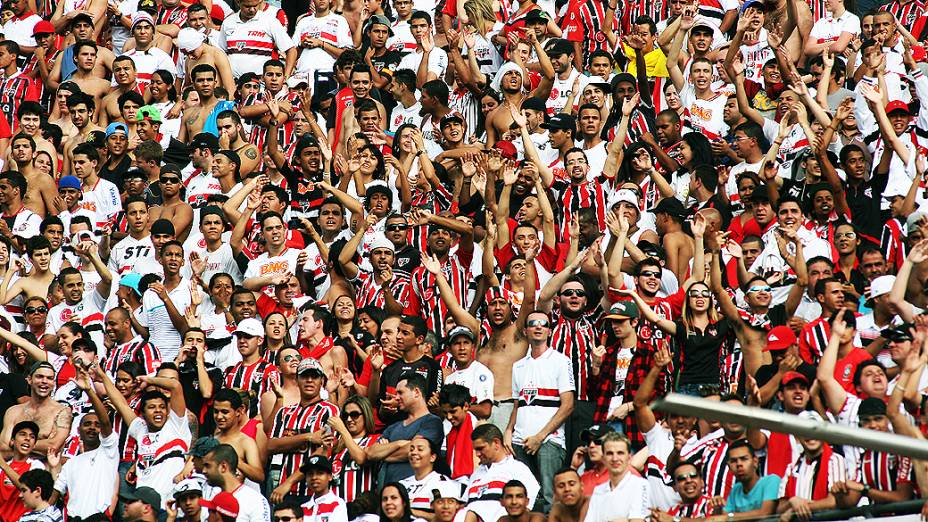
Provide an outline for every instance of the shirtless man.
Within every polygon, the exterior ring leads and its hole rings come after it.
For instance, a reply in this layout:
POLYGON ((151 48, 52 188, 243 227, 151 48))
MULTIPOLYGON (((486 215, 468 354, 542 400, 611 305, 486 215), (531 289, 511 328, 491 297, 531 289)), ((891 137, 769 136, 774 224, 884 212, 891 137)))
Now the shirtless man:
MULTIPOLYGON (((79 13, 72 19, 70 27, 72 35, 76 41, 96 41, 93 19, 85 13, 79 13)), ((97 47, 97 59, 94 65, 92 76, 98 78, 107 78, 112 70, 116 56, 111 50, 104 47, 97 47)), ((62 58, 65 53, 61 51, 56 58, 48 76, 47 87, 51 89, 57 88, 59 84, 68 79, 63 79, 61 74, 62 58)), ((73 54, 77 55, 76 47, 73 54)))
POLYGON ((137 70, 134 62, 129 56, 120 56, 113 61, 113 77, 116 83, 115 90, 111 86, 112 91, 103 98, 101 106, 98 112, 98 123, 103 126, 107 125, 110 121, 117 121, 121 119, 121 115, 118 102, 119 97, 125 93, 131 91, 139 92, 137 80, 137 70))
POLYGON ((191 72, 195 66, 202 64, 207 64, 213 67, 218 73, 221 86, 231 93, 235 91, 236 87, 228 58, 222 50, 210 44, 204 39, 204 35, 195 29, 187 27, 179 32, 177 39, 177 44, 180 50, 186 56, 185 65, 186 77, 189 78, 188 82, 192 82, 191 72))
POLYGON ((685 219, 686 211, 678 199, 674 197, 661 199, 653 210, 656 220, 655 224, 667 256, 667 266, 676 276, 679 281, 685 281, 689 266, 689 262, 694 253, 694 243, 692 238, 683 231, 683 223, 685 219))
POLYGON ((510 106, 520 109, 524 98, 534 97, 545 100, 549 97, 555 76, 555 71, 547 54, 533 32, 529 32, 530 43, 538 57, 543 77, 537 88, 526 94, 523 88, 528 82, 528 77, 520 63, 524 63, 528 56, 515 57, 517 61, 504 63, 497 74, 500 80, 498 87, 503 96, 504 100, 499 106, 488 114, 485 126, 487 134, 487 144, 493 144, 511 128, 512 119, 510 106))
MULTIPOLYGON (((18 132, 30 136, 34 141, 34 152, 42 151, 48 153, 52 159, 53 164, 57 164, 58 156, 55 145, 48 140, 42 137, 42 132, 41 123, 46 113, 43 106, 37 102, 25 101, 20 104, 17 113, 17 118, 19 123, 18 132)), ((20 172, 26 173, 20 169, 20 172)))
POLYGON ((263 482, 265 478, 264 466, 257 443, 254 439, 242 433, 240 428, 242 416, 247 415, 246 409, 240 395, 237 391, 227 388, 216 391, 213 401, 213 415, 216 426, 215 438, 221 443, 228 444, 234 448, 238 454, 239 459, 238 468, 246 478, 259 484, 263 482))
POLYGON ((22 268, 23 262, 19 259, 13 259, 0 284, 0 303, 8 304, 21 295, 26 299, 37 297, 45 298, 48 293, 48 288, 55 276, 50 270, 51 254, 51 246, 48 240, 43 236, 36 236, 26 241, 26 250, 32 265, 32 270, 28 276, 18 279, 10 286, 11 276, 22 268))
POLYGON ((330 393, 338 387, 340 371, 341 368, 347 368, 348 361, 346 351, 340 346, 335 346, 332 338, 325 333, 324 326, 328 313, 320 307, 311 304, 300 318, 299 325, 298 347, 301 347, 301 356, 317 359, 323 366, 327 379, 327 388, 330 388, 330 393))
POLYGON ((33 164, 33 159, 35 158, 37 145, 33 137, 20 133, 13 137, 11 148, 11 158, 15 164, 17 169, 27 180, 27 189, 22 202, 30 210, 41 217, 47 216, 48 210, 54 208, 54 199, 57 194, 57 190, 54 180, 49 176, 35 170, 33 164))
POLYGON ((102 106, 102 99, 111 91, 111 86, 110 82, 96 75, 95 66, 98 59, 98 46, 92 41, 83 40, 78 42, 74 46, 74 61, 77 67, 70 80, 75 82, 81 89, 83 94, 93 96, 96 107, 102 106))
POLYGON ((78 86, 72 82, 68 81, 62 83, 58 88, 55 97, 55 106, 51 115, 49 114, 48 123, 58 125, 62 131, 63 140, 77 135, 78 131, 71 120, 70 113, 67 102, 72 94, 79 92, 78 86))
POLYGON ((814 22, 809 4, 805 2, 790 2, 786 0, 775 0, 768 3, 768 11, 765 16, 764 28, 769 32, 779 34, 785 37, 785 44, 790 56, 800 56, 804 47, 804 35, 809 35, 814 22), (796 9, 789 9, 792 5, 796 9))
POLYGON ((568 468, 554 475, 554 496, 555 502, 549 514, 549 522, 580 522, 580 514, 587 506, 590 498, 583 495, 583 486, 580 476, 576 470, 568 468))
POLYGON ((240 176, 243 180, 257 168, 261 156, 257 147, 246 140, 241 118, 235 111, 226 110, 219 113, 217 117, 217 125, 219 132, 219 142, 222 149, 231 150, 237 153, 241 161, 240 176))
POLYGON ((161 188, 162 204, 152 207, 150 220, 152 223, 160 219, 166 219, 174 223, 177 239, 181 242, 185 241, 190 231, 193 220, 193 208, 181 198, 182 178, 179 170, 174 164, 164 164, 160 170, 159 182, 161 188))
POLYGON ((178 140, 185 142, 190 138, 200 134, 207 119, 220 100, 214 96, 214 90, 217 84, 217 70, 211 65, 202 63, 192 68, 189 77, 200 100, 199 106, 184 109, 181 118, 181 128, 178 136, 178 140))
POLYGON ((77 130, 77 134, 67 139, 62 145, 64 152, 64 158, 62 170, 62 175, 69 175, 71 172, 71 154, 75 147, 85 142, 87 138, 92 131, 99 130, 104 130, 93 123, 95 110, 96 106, 93 98, 81 92, 77 92, 68 97, 68 109, 70 113, 71 122, 77 130))
POLYGON ((11 432, 14 425, 21 421, 30 420, 38 424, 40 432, 33 450, 33 454, 45 456, 50 449, 54 453, 60 450, 70 433, 72 416, 70 408, 52 399, 56 373, 54 367, 46 360, 34 364, 30 370, 27 380, 30 386, 30 396, 27 402, 10 407, 6 412, 3 419, 3 431, 0 435, 0 453, 6 453, 11 439, 11 432))

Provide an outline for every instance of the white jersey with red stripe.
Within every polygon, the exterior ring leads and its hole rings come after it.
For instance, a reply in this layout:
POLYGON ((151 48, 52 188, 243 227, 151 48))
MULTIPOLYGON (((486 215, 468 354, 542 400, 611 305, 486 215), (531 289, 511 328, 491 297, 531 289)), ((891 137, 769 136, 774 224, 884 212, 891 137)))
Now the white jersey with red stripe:
POLYGON ((433 513, 432 504, 433 498, 432 491, 437 488, 440 482, 450 480, 446 477, 436 471, 432 471, 420 480, 413 475, 399 481, 407 490, 411 509, 413 509, 429 513, 433 513))
POLYGON ((345 501, 338 496, 331 489, 324 494, 310 498, 311 499, 302 505, 303 513, 303 522, 348 522, 347 507, 345 501))
POLYGON ((670 454, 674 449, 674 438, 671 432, 659 423, 655 423, 651 430, 643 434, 649 451, 649 455, 646 464, 646 472, 645 477, 648 481, 651 506, 664 511, 668 510, 682 501, 679 495, 673 487, 673 479, 669 476, 666 463, 670 454))
POLYGON ((224 21, 220 30, 219 47, 224 50, 229 57, 233 74, 236 79, 248 71, 261 75, 263 64, 269 59, 274 58, 294 47, 294 43, 274 14, 269 11, 258 12, 255 17, 247 21, 242 21, 240 12, 236 13, 224 21))
POLYGON ((138 239, 128 235, 113 246, 108 263, 108 268, 112 273, 122 275, 132 271, 135 266, 143 259, 148 259, 155 260, 155 250, 150 234, 142 238, 138 239))
POLYGON ((720 139, 726 132, 728 126, 724 123, 723 114, 724 107, 727 101, 727 97, 713 91, 713 95, 708 100, 698 99, 694 86, 689 83, 680 94, 681 101, 690 120, 693 130, 705 135, 710 139, 720 139))
POLYGON ((523 463, 508 455, 503 460, 487 465, 481 465, 472 475, 465 491, 466 510, 472 511, 485 521, 495 521, 507 514, 501 502, 504 485, 511 480, 519 480, 524 484, 528 498, 528 505, 533 505, 540 490, 539 483, 530 469, 523 463))
POLYGON ((78 209, 82 209, 92 213, 95 217, 91 220, 94 228, 100 228, 112 220, 117 213, 122 210, 122 204, 119 189, 110 181, 101 178, 100 177, 90 190, 83 189, 82 200, 78 203, 78 209))
MULTIPOLYGON (((128 434, 138 442, 138 457, 136 469, 137 477, 137 487, 147 486, 157 491, 171 491, 174 486, 174 479, 184 468, 186 454, 191 443, 191 433, 187 419, 183 416, 179 416, 169 408, 166 422, 160 430, 153 432, 140 416, 130 424, 128 434)), ((169 497, 165 495, 162 499, 163 510, 169 497)))
MULTIPOLYGON (((340 14, 330 13, 322 17, 312 16, 305 16, 298 23, 295 29, 294 37, 295 43, 301 42, 306 38, 316 38, 337 48, 346 48, 352 46, 352 39, 350 30, 347 20, 340 14)), ((315 71, 331 71, 335 63, 335 58, 321 47, 301 49, 296 67, 297 72, 306 75, 312 84, 315 71)))
POLYGON ((66 322, 73 321, 86 328, 91 327, 91 337, 98 347, 103 347, 103 310, 105 306, 105 299, 95 290, 85 291, 82 300, 74 305, 70 305, 64 300, 49 310, 46 322, 46 332, 57 332, 66 322))
MULTIPOLYGON (((550 347, 537 358, 530 353, 512 365, 512 396, 518 401, 518 409, 512 437, 513 444, 521 445, 526 438, 540 432, 555 414, 561 404, 560 395, 565 392, 576 392, 576 387, 574 382, 573 365, 569 357, 550 347)), ((544 442, 550 441, 562 447, 566 447, 564 427, 560 426, 545 438, 544 442)))
POLYGON ((417 45, 415 38, 412 35, 410 25, 408 21, 397 20, 392 27, 394 34, 387 42, 386 47, 390 50, 395 50, 404 53, 415 52, 417 45))
MULTIPOLYGON (((161 49, 153 46, 152 48, 143 51, 138 49, 132 49, 122 54, 131 58, 135 65, 137 72, 137 82, 140 88, 144 90, 150 83, 152 75, 156 70, 166 70, 175 75, 177 74, 176 64, 170 55, 161 49)), ((115 79, 113 84, 115 87, 115 79)))

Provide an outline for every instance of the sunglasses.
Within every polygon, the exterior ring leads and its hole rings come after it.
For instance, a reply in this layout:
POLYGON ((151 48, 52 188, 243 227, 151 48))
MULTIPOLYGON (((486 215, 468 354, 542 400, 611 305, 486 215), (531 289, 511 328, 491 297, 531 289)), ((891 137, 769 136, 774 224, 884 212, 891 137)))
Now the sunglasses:
POLYGON ((858 236, 855 232, 846 232, 844 233, 836 233, 835 235, 836 239, 847 238, 852 239, 858 236))
POLYGON ((677 482, 682 482, 687 480, 699 478, 699 474, 695 472, 691 473, 678 475, 673 479, 677 482))
POLYGON ((159 179, 160 183, 165 184, 171 184, 180 183, 180 178, 176 177, 160 177, 159 179))
POLYGON ((24 311, 28 314, 41 313, 47 313, 48 309, 48 308, 44 306, 41 306, 37 307, 26 307, 24 311))
POLYGON ((769 286, 756 286, 748 288, 748 293, 757 292, 770 292, 772 288, 769 286))
POLYGON ((273 518, 273 522, 289 522, 297 520, 297 517, 286 516, 282 516, 278 517, 276 516, 274 517, 273 518))
POLYGON ((641 277, 647 277, 660 278, 661 274, 660 272, 654 271, 643 271, 638 275, 641 277))
POLYGON ((387 225, 385 228, 386 231, 397 231, 410 229, 408 224, 390 224, 392 225, 387 225))
POLYGON ((579 297, 584 297, 587 295, 585 291, 577 289, 569 289, 561 292, 560 294, 561 296, 572 297, 574 296, 579 297))
POLYGON ((703 297, 707 298, 712 296, 711 295, 710 291, 706 290, 693 290, 688 292, 689 297, 703 297))
POLYGON ((545 320, 530 320, 526 323, 528 327, 547 327, 549 326, 549 322, 545 320))
POLYGON ((283 362, 290 362, 297 361, 297 362, 301 360, 301 357, 298 355, 287 355, 282 358, 283 362))
POLYGON ((345 418, 349 418, 355 420, 359 418, 363 415, 361 412, 357 411, 354 411, 350 412, 343 412, 343 417, 345 418))

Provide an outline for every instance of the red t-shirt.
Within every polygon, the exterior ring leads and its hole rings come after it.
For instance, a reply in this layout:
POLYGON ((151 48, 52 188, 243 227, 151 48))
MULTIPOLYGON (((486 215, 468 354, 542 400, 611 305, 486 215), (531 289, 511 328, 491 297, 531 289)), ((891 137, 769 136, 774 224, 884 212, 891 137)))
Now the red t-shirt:
POLYGON ((857 394, 853 381, 855 371, 859 364, 865 361, 872 359, 872 356, 866 351, 860 348, 853 348, 844 358, 838 359, 835 366, 834 377, 848 393, 857 394))
MULTIPOLYGON (((4 472, 0 471, 0 520, 7 521, 14 521, 19 520, 22 515, 28 511, 23 502, 20 496, 20 492, 9 477, 4 472)), ((8 463, 12 470, 21 475, 27 471, 33 468, 33 462, 31 458, 24 461, 12 461, 8 463)))

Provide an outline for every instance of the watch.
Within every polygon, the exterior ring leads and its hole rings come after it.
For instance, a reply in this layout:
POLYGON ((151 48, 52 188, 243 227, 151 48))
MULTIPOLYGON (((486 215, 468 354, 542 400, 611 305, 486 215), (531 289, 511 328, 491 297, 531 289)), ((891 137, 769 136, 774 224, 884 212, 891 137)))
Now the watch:
POLYGON ((861 492, 863 496, 868 497, 871 489, 869 485, 865 484, 864 484, 861 492))

